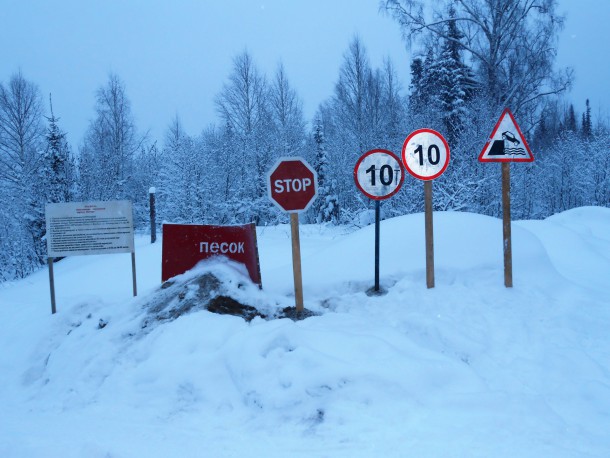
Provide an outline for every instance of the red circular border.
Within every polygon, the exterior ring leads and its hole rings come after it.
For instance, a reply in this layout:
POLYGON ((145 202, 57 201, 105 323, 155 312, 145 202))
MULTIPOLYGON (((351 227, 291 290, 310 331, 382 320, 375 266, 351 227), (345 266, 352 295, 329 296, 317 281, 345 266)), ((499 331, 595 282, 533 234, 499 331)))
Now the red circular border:
POLYGON ((401 160, 397 155, 392 152, 388 150, 382 149, 374 149, 368 151, 361 156, 357 162, 354 168, 353 174, 355 183, 359 190, 367 197, 373 200, 384 200, 389 198, 395 195, 401 188, 405 177, 403 164, 401 160), (362 187, 359 182, 357 173, 359 166, 364 159, 370 155, 374 154, 376 153, 381 153, 386 154, 394 158, 400 167, 401 173, 401 178, 399 183, 396 189, 389 194, 385 196, 374 196, 366 192, 362 187))
POLYGON ((444 173, 450 161, 450 149, 448 143, 442 135, 436 131, 428 128, 424 128, 416 130, 409 135, 406 139, 403 144, 401 155, 402 161, 405 168, 410 174, 416 178, 424 181, 428 181, 437 178, 444 173), (411 138, 420 133, 429 133, 434 135, 440 139, 443 143, 446 149, 446 160, 445 164, 441 170, 436 174, 432 176, 428 177, 424 177, 419 175, 410 169, 405 158, 405 151, 409 141, 411 138))

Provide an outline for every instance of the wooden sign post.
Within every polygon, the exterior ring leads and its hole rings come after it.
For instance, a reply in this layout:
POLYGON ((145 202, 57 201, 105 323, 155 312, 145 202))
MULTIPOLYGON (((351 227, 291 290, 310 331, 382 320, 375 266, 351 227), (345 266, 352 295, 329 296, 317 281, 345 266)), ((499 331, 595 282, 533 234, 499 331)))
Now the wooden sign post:
POLYGON ((503 218, 503 243, 504 265, 504 281, 506 287, 513 287, 512 268, 512 248, 511 225, 510 192, 510 163, 502 163, 502 196, 503 218))
POLYGON ((303 291, 302 281, 301 258, 299 228, 299 214, 291 211, 290 216, 292 247, 293 274, 296 312, 302 312, 304 308, 303 291))
POLYGON ((510 162, 533 162, 534 157, 510 109, 506 108, 501 115, 479 156, 479 162, 500 162, 502 167, 502 180, 503 236, 504 278, 504 283, 507 288, 513 287, 512 243, 511 228, 510 189, 510 162))
POLYGON ((297 157, 281 158, 270 170, 267 177, 268 185, 268 196, 279 208, 290 213, 291 234, 292 242, 292 254, 296 312, 300 313, 304 311, 299 227, 299 212, 307 210, 317 195, 317 175, 315 171, 304 159, 297 157))
POLYGON ((450 158, 450 151, 448 143, 440 133, 430 129, 420 129, 411 133, 404 142, 402 150, 402 161, 408 172, 416 178, 424 181, 425 235, 426 265, 426 283, 428 288, 435 287, 434 260, 433 217, 432 180, 442 175, 448 166, 450 158))

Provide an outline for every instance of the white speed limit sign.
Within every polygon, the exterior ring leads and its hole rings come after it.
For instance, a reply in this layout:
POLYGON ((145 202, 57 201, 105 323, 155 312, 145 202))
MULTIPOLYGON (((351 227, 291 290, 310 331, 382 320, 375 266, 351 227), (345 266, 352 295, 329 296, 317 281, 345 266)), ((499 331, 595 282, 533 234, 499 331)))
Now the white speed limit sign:
POLYGON ((431 129, 418 129, 410 134, 406 139, 403 145, 402 152, 402 160, 405 167, 410 174, 421 180, 432 180, 443 174, 449 164, 450 152, 448 144, 441 134, 431 129))
POLYGON ((404 180, 403 167, 398 157, 390 151, 382 149, 375 149, 367 152, 359 159, 354 168, 354 179, 357 186, 364 195, 373 200, 382 200, 390 198, 397 193, 400 189, 404 180))

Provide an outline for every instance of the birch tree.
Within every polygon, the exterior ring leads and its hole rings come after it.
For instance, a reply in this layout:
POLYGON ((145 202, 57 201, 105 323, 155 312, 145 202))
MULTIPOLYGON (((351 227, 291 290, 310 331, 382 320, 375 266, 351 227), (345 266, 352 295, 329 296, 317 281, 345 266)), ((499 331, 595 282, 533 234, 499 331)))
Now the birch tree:
POLYGON ((232 166, 236 184, 232 189, 232 200, 234 204, 234 214, 241 220, 245 222, 253 220, 258 223, 264 218, 264 214, 270 211, 272 206, 266 195, 266 173, 273 163, 272 148, 269 138, 273 128, 268 100, 269 94, 268 84, 264 76, 254 64, 252 57, 247 51, 233 58, 233 67, 229 79, 215 101, 217 110, 224 124, 229 127, 235 146, 234 152, 239 156, 232 166), (249 201, 249 205, 244 205, 245 200, 249 201))
POLYGON ((5 278, 24 277, 40 265, 44 258, 45 248, 43 240, 44 230, 44 203, 37 192, 41 186, 39 174, 43 160, 44 138, 42 99, 37 86, 24 78, 19 71, 12 76, 6 86, 0 84, 0 189, 4 197, 0 200, 0 226, 4 227, 0 235, 0 245, 3 251, 3 260, 0 267, 5 278))
POLYGON ((103 200, 132 198, 134 191, 131 186, 134 156, 142 145, 144 138, 138 136, 131 109, 131 104, 126 94, 125 86, 117 75, 111 74, 106 85, 97 90, 96 97, 96 117, 90 122, 81 151, 79 164, 81 181, 82 199, 103 200))
POLYGON ((431 36, 437 39, 458 40, 450 35, 446 24, 454 21, 464 38, 457 43, 464 51, 477 69, 480 82, 490 100, 498 107, 510 106, 515 114, 529 107, 528 112, 536 112, 543 97, 561 93, 570 86, 572 75, 569 69, 555 73, 553 66, 557 52, 557 37, 564 18, 556 13, 556 0, 445 0, 431 3, 418 0, 383 0, 382 6, 399 24, 405 38, 413 45, 418 38, 431 36), (451 17, 446 13, 450 4, 455 7, 455 17, 451 17), (432 4, 436 7, 425 7, 432 4))

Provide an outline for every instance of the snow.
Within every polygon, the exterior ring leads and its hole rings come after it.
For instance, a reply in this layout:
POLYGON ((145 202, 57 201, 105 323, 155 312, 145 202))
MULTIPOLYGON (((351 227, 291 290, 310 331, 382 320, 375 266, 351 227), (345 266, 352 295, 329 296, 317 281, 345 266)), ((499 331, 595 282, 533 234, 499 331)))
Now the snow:
MULTIPOLYGON (((240 318, 201 311, 142 327, 149 314, 145 306, 159 292, 161 245, 142 235, 136 239, 138 298, 131 298, 131 262, 129 254, 74 257, 54 263, 58 313, 51 316, 47 270, 39 271, 27 279, 0 286, 0 457, 139 457, 196 456, 459 457, 610 457, 610 313, 608 287, 610 276, 610 209, 587 207, 567 211, 542 221, 513 221, 514 288, 503 287, 501 220, 469 213, 439 212, 434 215, 436 288, 425 288, 424 215, 416 214, 387 220, 381 223, 381 283, 387 295, 366 296, 373 282, 374 227, 352 228, 318 225, 301 225, 301 241, 305 306, 320 314, 302 321, 254 319, 250 324, 240 318)), ((256 305, 273 309, 293 305, 290 229, 286 226, 257 228, 264 290, 249 286, 235 291, 256 305)), ((236 270, 221 262, 211 262, 197 269, 218 271, 229 285, 243 281, 236 270)))

